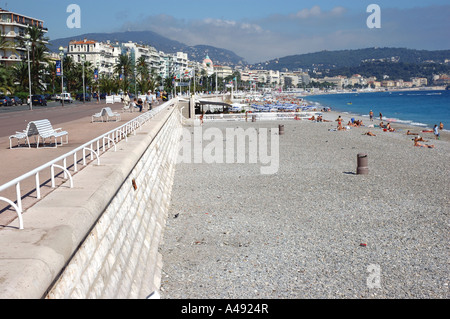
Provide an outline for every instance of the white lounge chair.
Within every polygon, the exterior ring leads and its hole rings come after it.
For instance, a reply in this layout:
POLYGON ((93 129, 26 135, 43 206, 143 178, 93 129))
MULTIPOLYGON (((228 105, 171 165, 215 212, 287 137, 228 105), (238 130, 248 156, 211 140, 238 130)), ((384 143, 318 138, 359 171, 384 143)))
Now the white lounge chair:
POLYGON ((54 129, 48 119, 33 121, 29 123, 28 136, 37 135, 37 149, 39 146, 40 138, 42 138, 44 144, 46 139, 50 138, 54 138, 55 142, 55 149, 58 145, 57 138, 61 138, 61 143, 60 145, 68 143, 68 132, 64 131, 60 128, 54 129), (63 142, 63 137, 66 136, 66 143, 63 142))
POLYGON ((116 121, 120 121, 121 120, 121 116, 120 113, 114 112, 112 111, 110 107, 105 107, 104 109, 106 113, 106 121, 108 121, 110 117, 111 118, 116 118, 116 121))
POLYGON ((131 107, 131 103, 126 104, 128 105, 124 105, 122 109, 124 113, 126 111, 133 112, 133 108, 131 107))
POLYGON ((103 121, 103 115, 104 117, 106 113, 104 108, 102 108, 102 110, 100 112, 96 113, 93 115, 92 116, 91 122, 94 122, 95 119, 99 119, 100 117, 102 123, 103 121))
POLYGON ((13 139, 17 139, 17 148, 21 147, 20 146, 20 141, 23 140, 27 142, 25 143, 29 146, 27 147, 30 148, 29 138, 28 131, 28 126, 27 129, 21 132, 17 132, 9 137, 10 143, 10 149, 12 149, 12 141, 13 139))

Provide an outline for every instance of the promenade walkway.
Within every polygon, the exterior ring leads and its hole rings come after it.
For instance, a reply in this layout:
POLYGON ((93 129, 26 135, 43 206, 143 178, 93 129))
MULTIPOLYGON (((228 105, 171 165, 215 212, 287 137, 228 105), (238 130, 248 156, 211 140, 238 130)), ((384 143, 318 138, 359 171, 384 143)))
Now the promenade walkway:
MULTIPOLYGON (((99 103, 94 102, 66 104, 64 107, 57 103, 50 103, 47 107, 33 106, 33 110, 29 110, 27 106, 10 107, 6 108, 0 107, 0 159, 1 163, 0 176, 0 185, 4 184, 44 164, 111 130, 142 114, 138 112, 122 112, 122 103, 106 104, 104 100, 99 103), (28 121, 48 119, 55 128, 60 127, 69 132, 69 143, 57 148, 31 148, 9 149, 9 136, 26 128, 28 121), (117 122, 113 121, 107 122, 97 122, 91 123, 92 114, 99 112, 105 106, 110 106, 113 111, 121 113, 121 120, 117 122)), ((32 190, 36 187, 33 178, 25 180, 21 184, 22 194, 28 194, 22 201, 24 211, 36 202, 36 195, 32 190)), ((1 201, 0 206, 0 230, 12 222, 17 217, 16 213, 6 202, 1 201)), ((48 182, 41 189, 42 197, 52 191, 50 184, 46 176, 42 176, 41 183, 48 182)), ((13 186, 0 195, 15 200, 15 190, 13 186)))

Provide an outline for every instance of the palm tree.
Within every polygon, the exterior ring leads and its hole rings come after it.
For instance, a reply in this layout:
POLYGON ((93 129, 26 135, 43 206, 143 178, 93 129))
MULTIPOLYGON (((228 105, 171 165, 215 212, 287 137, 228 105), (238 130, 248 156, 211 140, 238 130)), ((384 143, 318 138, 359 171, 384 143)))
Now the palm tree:
POLYGON ((109 93, 109 94, 116 93, 119 91, 120 87, 120 81, 118 77, 111 77, 102 75, 99 80, 100 87, 100 91, 102 92, 109 93))
POLYGON ((5 68, 4 66, 0 66, 0 92, 4 94, 7 94, 7 92, 12 92, 13 90, 13 83, 10 70, 9 68, 5 68))
POLYGON ((14 83, 18 83, 18 85, 16 91, 24 91, 24 92, 28 90, 28 84, 29 80, 28 71, 28 66, 26 62, 22 62, 15 64, 12 68, 12 73, 11 73, 14 83))
POLYGON ((118 74, 123 74, 124 79, 128 79, 128 75, 132 73, 132 63, 131 58, 127 55, 122 53, 119 57, 117 64, 114 67, 114 72, 118 74))
MULTIPOLYGON (((48 49, 45 44, 48 40, 48 38, 44 37, 44 33, 42 29, 35 26, 29 26, 25 32, 29 37, 28 41, 30 42, 30 56, 31 70, 32 84, 34 92, 41 91, 44 89, 45 85, 43 78, 45 75, 45 68, 44 63, 48 62, 48 54, 47 56, 48 49)), ((18 46, 25 47, 25 39, 20 39, 18 46)))
POLYGON ((147 79, 149 76, 149 64, 144 56, 140 56, 136 62, 137 73, 140 75, 141 80, 147 79))
POLYGON ((35 26, 29 26, 26 31, 26 33, 30 36, 29 40, 31 43, 31 60, 33 64, 39 63, 39 59, 38 61, 36 54, 35 55, 36 51, 35 51, 37 47, 44 47, 44 51, 48 51, 48 49, 44 43, 50 40, 46 37, 44 37, 44 33, 42 29, 35 26))
POLYGON ((50 61, 48 57, 47 48, 42 45, 37 45, 34 51, 34 55, 36 60, 31 69, 32 73, 31 75, 36 79, 32 83, 32 87, 37 91, 44 91, 46 86, 46 79, 47 77, 46 66, 50 61))

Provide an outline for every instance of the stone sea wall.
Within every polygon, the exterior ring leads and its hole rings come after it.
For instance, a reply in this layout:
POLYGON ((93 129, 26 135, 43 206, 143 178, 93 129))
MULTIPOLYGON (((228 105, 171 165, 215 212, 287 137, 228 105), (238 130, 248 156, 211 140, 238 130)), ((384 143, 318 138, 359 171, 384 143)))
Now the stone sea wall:
POLYGON ((170 197, 174 176, 175 165, 181 126, 179 111, 174 108, 167 120, 161 128, 114 196, 66 267, 45 297, 49 299, 74 298, 84 299, 89 298, 146 298, 159 288, 162 263, 158 248, 162 236, 170 201, 170 197))

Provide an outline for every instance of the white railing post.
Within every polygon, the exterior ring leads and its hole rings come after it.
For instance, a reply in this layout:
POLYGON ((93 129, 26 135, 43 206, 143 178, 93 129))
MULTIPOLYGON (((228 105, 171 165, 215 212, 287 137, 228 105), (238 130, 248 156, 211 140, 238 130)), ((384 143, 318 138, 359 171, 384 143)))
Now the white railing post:
POLYGON ((0 201, 1 200, 6 202, 14 208, 18 216, 19 222, 19 229, 24 229, 23 225, 22 210, 20 207, 10 200, 6 198, 2 197, 0 197, 0 201))
POLYGON ((41 197, 40 189, 39 172, 37 172, 35 176, 36 188, 36 193, 37 199, 40 199, 41 197))
POLYGON ((21 212, 22 210, 21 193, 20 188, 20 183, 19 181, 16 185, 16 193, 17 205, 20 210, 21 212))

